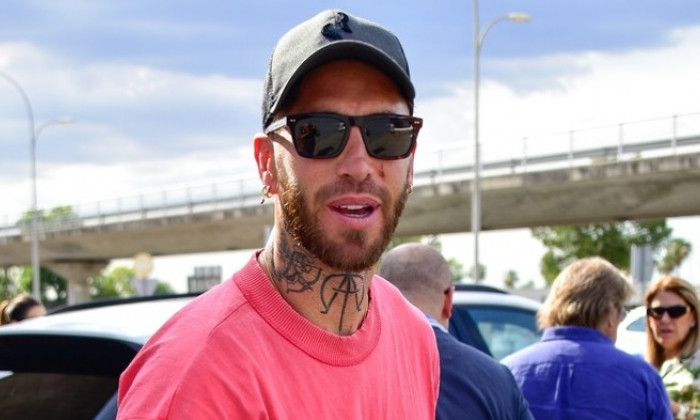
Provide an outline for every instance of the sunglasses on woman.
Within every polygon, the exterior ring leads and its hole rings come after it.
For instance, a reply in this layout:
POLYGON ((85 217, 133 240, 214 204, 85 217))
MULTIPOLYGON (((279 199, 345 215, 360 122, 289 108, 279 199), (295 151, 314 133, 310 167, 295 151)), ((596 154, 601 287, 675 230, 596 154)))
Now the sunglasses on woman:
POLYGON ((306 113, 287 116, 270 124, 265 131, 266 135, 286 125, 290 131, 295 149, 299 155, 306 158, 319 159, 334 158, 341 154, 348 140, 352 126, 359 127, 366 150, 369 155, 375 158, 387 160, 400 159, 408 157, 414 149, 416 139, 419 131, 422 126, 422 119, 406 115, 384 114, 375 114, 363 116, 351 116, 329 113, 306 113))
POLYGON ((651 307, 647 307, 647 316, 650 316, 656 319, 661 319, 664 313, 668 314, 670 318, 675 319, 680 318, 688 312, 688 306, 682 305, 673 305, 675 306, 661 307, 663 306, 651 307))

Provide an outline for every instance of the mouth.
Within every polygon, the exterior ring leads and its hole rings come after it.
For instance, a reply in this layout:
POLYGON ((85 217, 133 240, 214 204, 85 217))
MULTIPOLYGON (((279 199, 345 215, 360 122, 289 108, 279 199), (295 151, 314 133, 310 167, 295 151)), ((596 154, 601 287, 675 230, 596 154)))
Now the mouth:
POLYGON ((345 204, 341 205, 335 205, 331 207, 334 211, 346 217, 353 218, 365 218, 370 216, 376 211, 376 207, 372 205, 362 204, 345 204))
POLYGON ((659 335, 669 335, 673 333, 673 330, 664 328, 659 330, 659 335))

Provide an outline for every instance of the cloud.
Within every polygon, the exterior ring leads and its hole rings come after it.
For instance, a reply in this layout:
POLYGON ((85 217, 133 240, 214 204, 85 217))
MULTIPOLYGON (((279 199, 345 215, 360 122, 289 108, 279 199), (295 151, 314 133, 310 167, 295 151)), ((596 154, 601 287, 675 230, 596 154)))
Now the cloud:
MULTIPOLYGON (((194 75, 144 66, 116 63, 97 63, 86 65, 65 60, 30 44, 0 44, 0 64, 23 88, 31 102, 36 125, 63 115, 71 115, 77 120, 70 130, 51 128, 52 141, 40 143, 43 158, 52 161, 69 161, 112 162, 124 159, 136 160, 165 158, 197 150, 221 150, 243 144, 258 126, 261 80, 232 78, 220 74, 194 75)), ((0 128, 13 134, 0 138, 0 145, 6 150, 0 157, 3 164, 21 159, 27 150, 26 114, 19 97, 7 83, 0 89, 8 98, 17 97, 16 101, 3 101, 0 108, 10 119, 0 119, 0 128)))
MULTIPOLYGON (((528 138, 528 143, 544 151, 550 148, 553 134, 565 141, 569 130, 580 130, 582 136, 591 128, 605 127, 612 136, 617 136, 618 124, 665 117, 665 121, 651 122, 644 128, 665 135, 671 135, 671 115, 699 113, 700 77, 700 26, 674 31, 674 44, 661 48, 637 49, 623 53, 587 53, 538 57, 531 59, 507 60, 491 63, 497 73, 503 74, 521 68, 519 75, 505 82, 483 73, 480 89, 480 135, 485 161, 489 155, 496 159, 496 153, 505 152, 512 156, 522 153, 523 138, 528 138), (532 85, 519 82, 530 75, 540 81, 532 85)), ((418 100, 416 110, 426 121, 420 137, 420 150, 463 144, 473 148, 474 98, 472 80, 446 82, 440 87, 439 94, 418 100)), ((686 131, 700 133, 700 127, 688 117, 686 131)), ((473 153, 463 155, 469 161, 473 161, 473 153)))

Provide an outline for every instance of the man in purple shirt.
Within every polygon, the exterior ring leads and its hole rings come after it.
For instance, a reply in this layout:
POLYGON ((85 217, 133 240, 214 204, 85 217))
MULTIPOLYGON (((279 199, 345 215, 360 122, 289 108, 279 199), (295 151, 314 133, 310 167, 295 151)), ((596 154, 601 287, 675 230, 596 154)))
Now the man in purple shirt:
POLYGON ((668 397, 658 373, 646 361, 615 348, 617 328, 625 313, 625 304, 634 292, 631 284, 622 272, 602 258, 592 257, 575 261, 563 270, 555 280, 544 304, 538 313, 538 324, 545 331, 540 341, 505 358, 502 362, 510 369, 528 401, 533 416, 537 419, 575 419, 579 420, 606 419, 660 419, 667 420, 672 418, 668 397))

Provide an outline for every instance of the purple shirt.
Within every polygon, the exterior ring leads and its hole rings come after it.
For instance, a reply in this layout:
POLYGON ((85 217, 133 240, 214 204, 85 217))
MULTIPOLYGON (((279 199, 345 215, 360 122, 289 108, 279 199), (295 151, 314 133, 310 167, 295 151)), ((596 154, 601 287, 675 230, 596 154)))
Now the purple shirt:
POLYGON ((579 420, 600 419, 627 419, 631 420, 654 419, 672 420, 668 397, 660 377, 654 368, 644 360, 615 348, 613 341, 596 329, 572 326, 546 328, 540 341, 505 358, 502 362, 511 370, 523 392, 535 419, 575 419, 579 420))

